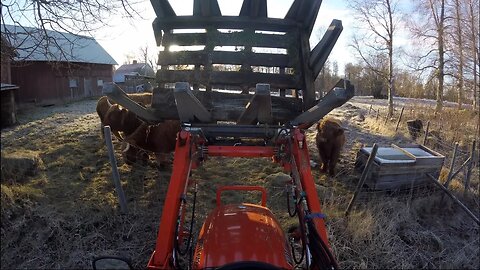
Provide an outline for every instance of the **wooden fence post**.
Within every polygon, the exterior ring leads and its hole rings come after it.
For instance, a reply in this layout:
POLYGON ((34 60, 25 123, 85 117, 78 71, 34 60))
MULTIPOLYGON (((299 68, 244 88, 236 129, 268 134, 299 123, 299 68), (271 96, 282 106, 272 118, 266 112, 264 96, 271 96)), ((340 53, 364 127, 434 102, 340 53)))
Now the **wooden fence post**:
MULTIPOLYGON (((467 158, 463 164, 452 174, 450 178, 452 179, 455 178, 456 175, 463 169, 464 169, 464 167, 470 164, 471 160, 470 156, 469 158, 467 158)), ((448 186, 445 187, 448 188, 448 186)))
MULTIPOLYGON (((456 158, 457 154, 458 146, 458 142, 456 142, 453 149, 452 158, 449 169, 449 172, 446 179, 445 183, 443 185, 447 190, 450 183, 453 178, 453 172, 456 158)), ((442 194, 441 199, 441 203, 443 206, 444 195, 446 194, 442 194)))
POLYGON ((127 212, 127 205, 124 192, 122 187, 121 185, 120 178, 114 153, 112 140, 110 126, 106 126, 105 125, 104 130, 105 139, 108 151, 110 161, 112 168, 113 179, 117 194, 120 206, 120 210, 122 214, 128 213, 127 212))
POLYGON ((404 107, 402 107, 401 113, 397 122, 397 123, 395 131, 398 131, 398 128, 402 118, 404 110, 404 107))
POLYGON ((470 163, 468 164, 467 171, 465 177, 465 181, 464 196, 466 196, 467 195, 470 184, 470 180, 472 168, 474 163, 475 155, 475 150, 476 142, 477 141, 473 140, 472 145, 470 156, 470 163))
POLYGON ((452 180, 454 166, 457 153, 458 147, 458 143, 459 142, 455 143, 452 155, 452 159, 450 164, 449 171, 447 178, 444 184, 444 185, 447 189, 449 185, 451 180, 452 180))
POLYGON ((371 168, 371 166, 373 163, 378 149, 378 145, 375 143, 373 146, 372 151, 368 158, 364 169, 353 196, 350 201, 345 213, 345 216, 348 216, 351 209, 366 179, 367 178, 371 168))
POLYGON ((425 133, 425 136, 423 141, 423 145, 426 145, 428 137, 429 129, 430 125, 430 121, 427 121, 427 125, 425 133))

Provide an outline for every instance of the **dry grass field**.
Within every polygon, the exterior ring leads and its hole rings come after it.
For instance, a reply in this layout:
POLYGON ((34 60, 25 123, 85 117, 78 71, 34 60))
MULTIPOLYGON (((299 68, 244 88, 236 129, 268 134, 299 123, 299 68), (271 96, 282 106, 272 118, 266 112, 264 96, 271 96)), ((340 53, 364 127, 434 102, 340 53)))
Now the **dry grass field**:
MULTIPOLYGON (((1 179, 1 269, 42 269, 91 268, 91 259, 99 255, 120 255, 129 257, 137 269, 145 266, 154 248, 159 220, 170 175, 171 168, 160 171, 151 166, 125 165, 119 154, 120 144, 114 141, 122 184, 128 201, 128 215, 120 215, 105 144, 100 135, 98 118, 95 112, 96 100, 86 100, 75 103, 23 111, 19 116, 19 125, 1 131, 2 174, 1 179), (3 157, 18 157, 16 162, 4 162, 3 157), (28 166, 36 170, 24 170, 28 166)), ((337 176, 333 178, 320 174, 318 168, 312 169, 326 219, 331 244, 342 268, 382 269, 403 268, 457 269, 461 268, 480 269, 480 227, 447 197, 442 201, 441 192, 434 189, 415 196, 398 194, 364 193, 347 219, 344 212, 360 176, 354 169, 355 155, 362 146, 377 143, 383 145, 412 143, 404 125, 395 133, 396 119, 376 120, 374 113, 368 114, 370 104, 367 99, 355 99, 329 114, 341 120, 346 128, 347 145, 343 151, 337 176)), ((285 176, 279 166, 266 159, 242 159, 210 158, 203 166, 194 171, 192 177, 198 184, 197 210, 195 227, 197 232, 207 214, 215 205, 215 191, 217 186, 227 184, 264 185, 269 193, 268 205, 286 229, 297 222, 288 216, 284 191, 285 176)), ((434 119, 429 107, 416 106, 405 110, 405 119, 415 117, 432 121, 432 126, 445 134, 444 142, 459 141, 461 149, 467 153, 469 145, 475 134, 475 125, 478 120, 470 111, 458 111, 448 108, 434 119)), ((474 168, 470 191, 467 196, 463 196, 462 174, 453 181, 450 188, 476 215, 480 216, 478 166, 474 168)), ((259 198, 251 194, 226 193, 225 201, 250 201, 257 202, 259 198)), ((314 128, 307 131, 312 161, 318 161, 318 155, 314 145, 314 128)), ((383 108, 381 104, 375 103, 375 108, 383 108)))

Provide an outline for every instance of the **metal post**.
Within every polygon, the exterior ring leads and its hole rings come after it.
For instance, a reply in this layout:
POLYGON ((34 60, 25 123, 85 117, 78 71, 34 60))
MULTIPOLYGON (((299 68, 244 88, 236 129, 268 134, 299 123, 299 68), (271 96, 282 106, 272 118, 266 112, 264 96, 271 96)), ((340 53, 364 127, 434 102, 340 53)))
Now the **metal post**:
POLYGON ((368 114, 370 114, 372 109, 372 105, 373 107, 372 103, 369 108, 369 110, 368 114))
POLYGON ((395 131, 398 131, 398 128, 402 118, 404 110, 404 107, 402 107, 401 113, 397 122, 397 123, 395 131))
POLYGON ((108 151, 110 161, 112 168, 113 179, 115 187, 117 193, 120 206, 120 210, 122 214, 126 214, 127 212, 127 205, 124 192, 122 187, 121 185, 119 173, 118 171, 116 159, 114 153, 112 140, 110 126, 106 125, 104 128, 105 139, 108 151))
POLYGON ((475 156, 475 150, 476 142, 477 141, 473 140, 472 145, 470 156, 470 163, 468 164, 467 171, 465 176, 465 180, 464 195, 465 196, 467 195, 470 184, 470 178, 475 156))
POLYGON ((370 155, 368 158, 364 169, 353 196, 350 201, 348 206, 345 212, 345 216, 348 216, 351 209, 367 177, 369 173, 374 160, 378 149, 378 145, 374 144, 370 155))
POLYGON ((452 198, 452 200, 458 204, 470 217, 476 221, 476 223, 480 225, 480 221, 466 206, 462 203, 447 189, 434 177, 430 174, 427 174, 427 175, 432 182, 433 182, 452 198))
POLYGON ((379 108, 376 112, 376 121, 378 121, 379 115, 379 108))
POLYGON ((423 145, 427 145, 426 144, 428 137, 429 129, 430 125, 430 121, 427 121, 427 125, 425 135, 423 142, 423 145))

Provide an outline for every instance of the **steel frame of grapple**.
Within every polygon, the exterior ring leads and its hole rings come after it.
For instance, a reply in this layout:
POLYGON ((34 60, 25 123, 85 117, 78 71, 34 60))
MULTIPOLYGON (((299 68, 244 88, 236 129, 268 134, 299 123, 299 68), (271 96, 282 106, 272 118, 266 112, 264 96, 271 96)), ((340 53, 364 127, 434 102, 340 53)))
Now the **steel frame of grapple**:
MULTIPOLYGON (((309 213, 321 213, 321 207, 310 168, 310 161, 306 139, 302 130, 295 128, 289 130, 288 135, 275 140, 271 146, 230 146, 208 145, 205 139, 198 135, 184 129, 180 131, 177 137, 176 148, 174 156, 173 168, 160 222, 155 249, 147 265, 147 269, 174 269, 174 244, 178 220, 183 220, 179 213, 181 204, 187 189, 191 170, 199 166, 209 156, 240 157, 252 158, 257 157, 270 157, 276 162, 283 166, 284 170, 295 178, 303 191, 304 196, 309 213)), ((329 247, 324 220, 316 217, 313 221, 316 229, 325 244, 329 247)))

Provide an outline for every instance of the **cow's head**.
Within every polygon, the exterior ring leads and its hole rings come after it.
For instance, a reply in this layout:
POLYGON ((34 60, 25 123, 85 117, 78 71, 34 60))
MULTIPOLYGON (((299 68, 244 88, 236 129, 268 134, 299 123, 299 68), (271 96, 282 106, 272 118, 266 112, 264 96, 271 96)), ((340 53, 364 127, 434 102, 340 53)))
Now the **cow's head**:
POLYGON ((113 130, 121 131, 129 134, 135 130, 141 123, 141 122, 134 113, 124 108, 117 104, 113 104, 108 110, 105 119, 105 125, 109 125, 113 130))
POLYGON ((343 135, 345 129, 340 126, 339 124, 335 123, 326 123, 328 124, 322 123, 318 123, 316 128, 317 130, 317 142, 326 142, 334 139, 339 136, 343 135))

